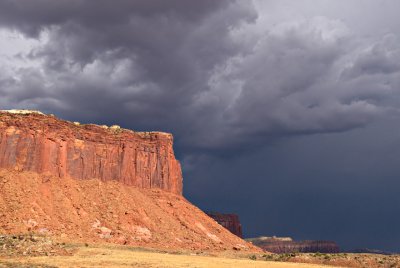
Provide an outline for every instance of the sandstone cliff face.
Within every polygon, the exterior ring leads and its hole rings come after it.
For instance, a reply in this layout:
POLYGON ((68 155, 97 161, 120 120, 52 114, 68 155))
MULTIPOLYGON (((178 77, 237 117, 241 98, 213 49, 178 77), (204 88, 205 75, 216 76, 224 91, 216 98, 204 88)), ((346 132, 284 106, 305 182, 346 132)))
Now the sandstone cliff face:
POLYGON ((221 225, 227 229, 232 233, 241 238, 243 237, 242 231, 242 227, 240 223, 238 215, 234 214, 224 214, 212 212, 205 213, 216 221, 221 225))
POLYGON ((174 156, 173 147, 173 139, 171 134, 159 132, 136 132, 119 128, 93 125, 86 125, 60 120, 53 116, 44 115, 39 113, 20 113, 0 112, 0 168, 49 174, 63 178, 68 177, 78 179, 99 179, 104 181, 112 180, 141 188, 159 188, 177 194, 182 194, 182 178, 180 165, 174 156))

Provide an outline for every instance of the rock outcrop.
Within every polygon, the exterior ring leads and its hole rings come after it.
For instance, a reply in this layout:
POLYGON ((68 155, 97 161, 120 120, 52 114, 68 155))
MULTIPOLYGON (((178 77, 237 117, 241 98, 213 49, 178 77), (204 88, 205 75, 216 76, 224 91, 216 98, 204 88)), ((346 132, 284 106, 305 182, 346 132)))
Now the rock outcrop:
POLYGON ((212 218, 221 225, 227 229, 232 233, 241 238, 243 237, 242 229, 242 225, 241 225, 239 220, 239 216, 235 214, 225 214, 213 212, 206 212, 206 214, 212 218))
POLYGON ((257 238, 246 239, 246 240, 263 249, 266 251, 274 253, 296 253, 294 252, 309 253, 317 252, 324 253, 336 253, 340 252, 340 248, 335 242, 331 241, 315 241, 311 240, 301 241, 294 241, 290 238, 286 237, 285 238, 273 237, 261 237, 257 238))
POLYGON ((20 110, 0 111, 0 168, 12 169, 18 171, 30 171, 42 174, 48 174, 63 178, 67 177, 78 179, 99 179, 105 181, 111 180, 142 188, 157 188, 177 194, 182 194, 182 176, 179 162, 175 158, 173 150, 173 138, 171 134, 160 132, 136 132, 115 126, 110 127, 91 124, 84 125, 74 122, 63 121, 51 115, 45 115, 39 112, 20 110))

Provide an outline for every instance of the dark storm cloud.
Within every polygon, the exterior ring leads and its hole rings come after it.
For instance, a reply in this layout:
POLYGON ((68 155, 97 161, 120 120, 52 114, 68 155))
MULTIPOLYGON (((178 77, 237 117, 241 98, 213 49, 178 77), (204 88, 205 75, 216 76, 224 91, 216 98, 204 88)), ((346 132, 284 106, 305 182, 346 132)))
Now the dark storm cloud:
POLYGON ((392 76, 397 76, 399 55, 393 52, 399 47, 387 47, 382 41, 369 50, 361 45, 354 47, 354 37, 344 23, 323 17, 310 18, 276 25, 259 25, 257 12, 251 2, 227 1, 202 1, 189 4, 185 1, 119 1, 112 4, 108 1, 97 1, 95 5, 88 1, 2 1, 0 5, 2 26, 19 30, 31 37, 40 37, 44 40, 25 57, 40 64, 41 70, 15 70, 18 79, 8 91, 11 104, 30 105, 70 117, 81 117, 84 111, 84 120, 118 120, 123 126, 144 129, 159 128, 174 132, 182 150, 208 149, 221 152, 245 146, 251 147, 283 135, 343 131, 367 124, 387 108, 379 102, 387 96, 374 87, 383 83, 390 88, 392 76), (358 91, 363 77, 375 86, 358 91))
POLYGON ((203 16, 213 10, 225 6, 228 1, 224 0, 220 1, 212 1, 208 0, 192 2, 179 0, 166 1, 158 0, 137 0, 133 1, 125 0, 118 0, 111 2, 106 0, 90 1, 77 0, 71 1, 63 0, 59 1, 39 0, 32 1, 26 0, 13 1, 11 0, 5 0, 0 3, 0 21, 3 25, 15 28, 22 31, 31 36, 37 36, 41 31, 49 26, 62 24, 68 22, 75 22, 94 27, 108 26, 118 24, 126 24, 132 16, 147 17, 167 16, 174 17, 185 20, 196 21, 203 18, 203 16))
MULTIPOLYGON (((251 7, 231 1, 203 1, 190 4, 186 1, 171 1, 166 6, 165 1, 121 1, 110 6, 107 1, 97 2, 95 6, 88 6, 88 1, 77 1, 73 3, 36 1, 34 8, 31 0, 26 3, 18 2, 2 2, 3 25, 16 28, 31 36, 41 31, 46 32, 48 41, 31 52, 29 58, 41 60, 45 80, 49 86, 46 90, 51 97, 61 100, 67 110, 72 111, 83 110, 93 114, 97 113, 107 106, 109 114, 133 114, 138 127, 158 127, 147 122, 157 121, 166 116, 170 116, 162 127, 170 124, 175 132, 179 127, 179 122, 175 123, 186 107, 193 104, 193 97, 199 91, 208 90, 207 81, 211 71, 216 64, 235 54, 238 48, 230 42, 228 34, 230 29, 241 23, 255 18, 255 14, 251 7), (93 94, 97 97, 88 102, 87 98, 93 94), (77 106, 81 109, 71 109, 77 106)), ((20 84, 18 91, 24 90, 28 93, 31 89, 20 84)), ((17 75, 26 80, 31 78, 20 71, 17 75)), ((59 106, 52 109, 59 110, 59 106)))

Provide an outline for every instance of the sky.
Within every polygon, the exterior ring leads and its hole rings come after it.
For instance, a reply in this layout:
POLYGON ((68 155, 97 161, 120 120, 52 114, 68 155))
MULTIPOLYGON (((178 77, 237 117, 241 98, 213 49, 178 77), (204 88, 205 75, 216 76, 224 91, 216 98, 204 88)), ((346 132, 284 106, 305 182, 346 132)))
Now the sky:
POLYGON ((184 179, 184 195, 203 210, 240 214, 245 237, 266 236, 290 236, 295 239, 335 240, 343 249, 364 248, 400 251, 400 123, 400 0, 206 0, 198 1, 176 0, 96 0, 0 0, 0 109, 36 109, 65 119, 84 123, 113 124, 136 130, 157 130, 174 133, 175 152, 182 164, 184 179))

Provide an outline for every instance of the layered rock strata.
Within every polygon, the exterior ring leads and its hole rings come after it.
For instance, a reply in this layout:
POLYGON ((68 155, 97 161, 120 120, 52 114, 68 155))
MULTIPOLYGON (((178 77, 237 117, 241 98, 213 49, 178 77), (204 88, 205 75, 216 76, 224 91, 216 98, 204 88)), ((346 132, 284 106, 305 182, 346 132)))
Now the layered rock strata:
POLYGON ((20 111, 14 110, 9 112, 5 111, 0 111, 0 168, 12 169, 18 171, 29 171, 56 176, 62 178, 66 177, 78 179, 99 179, 104 181, 111 180, 142 188, 158 188, 176 194, 182 194, 182 177, 180 165, 175 158, 173 150, 173 138, 171 134, 160 132, 136 132, 115 126, 110 127, 91 124, 83 125, 62 120, 50 115, 45 115, 39 112, 31 111, 20 111))
POLYGON ((305 240, 307 241, 294 241, 290 238, 268 237, 261 237, 257 238, 247 239, 246 240, 263 249, 266 251, 274 253, 293 253, 297 252, 306 253, 314 253, 318 252, 323 253, 336 253, 340 252, 340 248, 335 242, 331 241, 305 240))
POLYGON ((206 212, 206 214, 212 218, 221 225, 227 229, 232 233, 241 238, 243 237, 242 228, 242 226, 239 219, 239 216, 235 214, 225 214, 213 212, 206 212))

